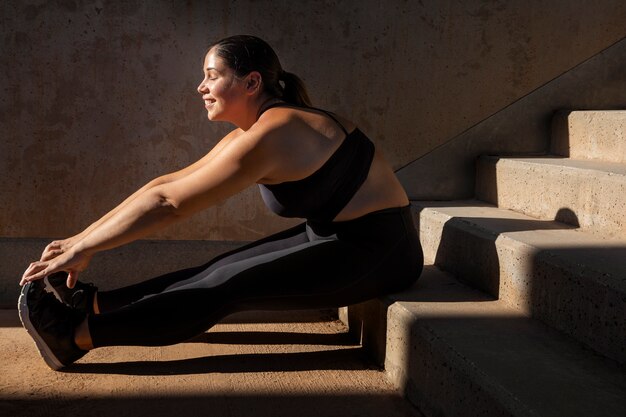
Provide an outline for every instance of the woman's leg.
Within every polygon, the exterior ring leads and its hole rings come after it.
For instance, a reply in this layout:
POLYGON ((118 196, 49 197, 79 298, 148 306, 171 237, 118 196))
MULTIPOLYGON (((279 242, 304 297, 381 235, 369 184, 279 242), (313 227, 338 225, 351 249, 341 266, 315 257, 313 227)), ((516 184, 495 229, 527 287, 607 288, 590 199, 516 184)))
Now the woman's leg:
POLYGON ((261 254, 292 246, 307 241, 304 223, 298 225, 217 256, 207 263, 199 266, 172 272, 132 285, 109 291, 98 291, 94 305, 99 310, 95 313, 109 312, 125 306, 149 296, 202 279, 218 268, 224 265, 261 254))
POLYGON ((320 236, 307 229, 310 240, 293 246, 248 257, 216 267, 208 274, 111 312, 89 317, 89 327, 94 346, 129 345, 165 345, 181 342, 205 331, 228 314, 238 311, 253 309, 301 309, 338 307, 359 302, 403 288, 416 280, 422 268, 421 249, 414 229, 406 227, 404 220, 396 218, 379 222, 362 220, 342 226, 337 234, 320 236))

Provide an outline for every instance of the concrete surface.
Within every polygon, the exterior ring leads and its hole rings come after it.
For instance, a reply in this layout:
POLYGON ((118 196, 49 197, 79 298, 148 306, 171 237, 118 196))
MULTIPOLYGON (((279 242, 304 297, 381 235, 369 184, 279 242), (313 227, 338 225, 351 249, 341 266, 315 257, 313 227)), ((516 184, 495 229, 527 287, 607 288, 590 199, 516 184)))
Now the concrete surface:
POLYGON ((598 352, 621 363, 626 363, 626 248, 626 240, 606 240, 571 228, 558 222, 537 220, 521 214, 473 201, 457 202, 414 202, 426 262, 435 264, 472 286, 489 294, 525 314, 530 315, 571 336, 598 352))
MULTIPOLYGON (((0 35, 3 47, 0 57, 0 131, 0 175, 4 180, 0 192, 0 237, 40 237, 65 236, 78 232, 154 176, 180 168, 204 155, 231 126, 208 122, 196 89, 201 77, 201 59, 209 42, 227 35, 249 33, 262 36, 275 46, 285 68, 303 77, 316 104, 352 117, 397 168, 404 166, 625 37, 626 3, 620 0, 590 1, 557 0, 528 6, 525 2, 482 2, 447 0, 433 2, 329 1, 285 2, 246 0, 234 2, 175 1, 13 0, 0 2, 0 35)), ((152 238, 174 239, 251 240, 284 227, 287 222, 269 214, 253 189, 152 238)), ((572 90, 587 97, 601 98, 609 93, 582 79, 572 90)), ((596 72, 610 86, 618 76, 605 77, 606 72, 596 72)), ((515 112, 520 121, 534 109, 515 112)))
MULTIPOLYGON (((517 155, 529 155, 546 154, 550 149, 552 117, 556 112, 566 109, 626 109, 626 38, 606 50, 538 88, 520 99, 467 129, 432 151, 420 157, 398 171, 398 175, 412 200, 454 200, 474 197, 476 159, 482 154, 517 155)), ((455 103, 451 108, 462 107, 455 103)))
POLYGON ((626 410, 626 373, 622 367, 589 351, 571 339, 524 315, 501 302, 465 286, 448 274, 443 273, 433 266, 428 266, 413 290, 395 296, 377 300, 387 312, 385 369, 388 376, 426 416, 466 417, 471 416, 578 417, 614 417, 623 415, 626 410))
POLYGON ((626 163, 626 111, 615 110, 611 111, 601 110, 590 110, 586 111, 567 111, 556 114, 553 120, 552 130, 551 153, 577 159, 596 159, 609 162, 626 163))
POLYGON ((166 347, 115 347, 94 350, 65 372, 54 372, 48 368, 38 354, 33 342, 19 323, 16 310, 0 310, 0 415, 8 417, 65 416, 152 416, 258 416, 313 417, 323 416, 420 417, 418 413, 385 378, 380 369, 370 365, 361 352, 360 346, 348 339, 345 326, 320 312, 292 313, 289 322, 267 320, 268 316, 234 315, 206 333, 185 343, 166 347))
POLYGON ((556 220, 576 226, 581 229, 608 238, 619 238, 626 239, 626 164, 593 160, 583 160, 553 157, 515 158, 492 156, 481 156, 477 162, 476 189, 476 198, 496 205, 501 208, 513 210, 541 220, 556 220))

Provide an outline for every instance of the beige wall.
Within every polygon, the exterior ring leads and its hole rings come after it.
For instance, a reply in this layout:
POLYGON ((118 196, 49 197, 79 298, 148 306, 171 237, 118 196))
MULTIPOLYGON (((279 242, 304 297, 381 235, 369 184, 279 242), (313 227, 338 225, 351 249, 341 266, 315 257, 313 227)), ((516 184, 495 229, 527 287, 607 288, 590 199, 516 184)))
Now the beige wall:
MULTIPOLYGON (((230 126, 209 123, 195 89, 201 77, 201 58, 209 41, 235 33, 253 33, 272 43, 287 69, 302 75, 316 104, 351 116, 385 153, 396 169, 404 166, 626 36, 626 3, 619 1, 370 1, 127 1, 10 1, 0 3, 1 68, 0 153, 0 237, 62 237, 80 230, 149 179, 191 163, 208 151, 230 126)), ((294 222, 275 218, 263 207, 255 188, 156 236, 169 239, 251 240, 294 222)))

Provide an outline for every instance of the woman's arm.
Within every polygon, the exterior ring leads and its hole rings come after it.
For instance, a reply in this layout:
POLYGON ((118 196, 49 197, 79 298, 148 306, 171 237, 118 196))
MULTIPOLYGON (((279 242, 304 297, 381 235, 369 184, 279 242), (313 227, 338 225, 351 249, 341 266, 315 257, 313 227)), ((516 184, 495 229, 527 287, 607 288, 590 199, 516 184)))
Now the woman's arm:
POLYGON ((275 150, 269 149, 268 141, 261 140, 265 135, 251 128, 248 132, 238 135, 237 140, 228 141, 216 152, 201 164, 170 181, 153 186, 127 200, 103 219, 95 224, 70 248, 63 253, 51 259, 32 263, 23 275, 20 284, 39 279, 58 271, 69 271, 68 284, 73 286, 79 272, 85 268, 95 253, 123 245, 143 237, 219 202, 254 184, 274 168, 275 150))
POLYGON ((42 261, 51 259, 61 254, 66 251, 96 228, 113 216, 137 197, 153 187, 170 181, 168 175, 165 175, 154 179, 133 193, 117 206, 81 232, 68 238, 61 240, 56 240, 47 245, 42 254, 40 259, 42 261))
POLYGON ((94 230, 112 217, 139 196, 157 186, 172 182, 192 173, 207 163, 217 154, 221 151, 226 144, 240 133, 238 129, 231 132, 213 147, 209 153, 197 161, 182 169, 159 177, 152 180, 136 191, 128 197, 121 203, 88 227, 78 234, 63 240, 56 240, 47 245, 42 254, 40 260, 45 261, 55 258, 68 250, 94 230))

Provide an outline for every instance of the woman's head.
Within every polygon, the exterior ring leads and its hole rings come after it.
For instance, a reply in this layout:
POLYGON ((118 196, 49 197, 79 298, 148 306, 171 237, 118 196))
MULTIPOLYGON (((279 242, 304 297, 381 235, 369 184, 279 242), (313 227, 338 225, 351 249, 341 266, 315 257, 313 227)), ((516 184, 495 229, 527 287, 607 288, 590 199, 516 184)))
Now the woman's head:
POLYGON ((276 54, 269 44, 257 37, 249 35, 237 35, 222 39, 212 44, 209 49, 231 69, 237 77, 244 77, 253 72, 260 73, 262 91, 273 97, 279 98, 289 103, 305 106, 311 105, 306 89, 302 81, 294 74, 284 71, 276 54))

